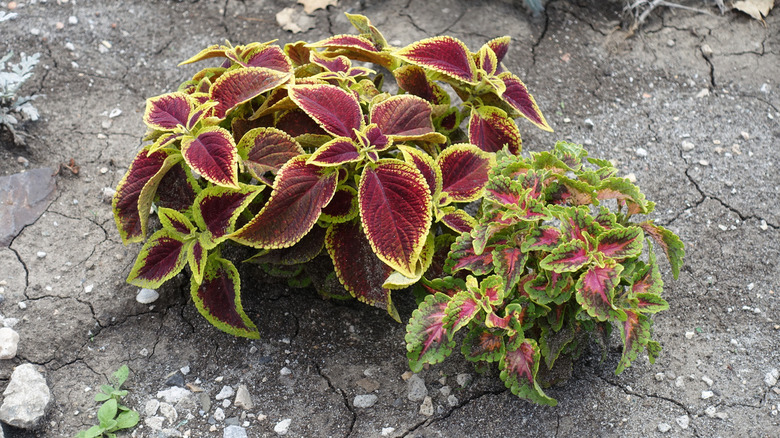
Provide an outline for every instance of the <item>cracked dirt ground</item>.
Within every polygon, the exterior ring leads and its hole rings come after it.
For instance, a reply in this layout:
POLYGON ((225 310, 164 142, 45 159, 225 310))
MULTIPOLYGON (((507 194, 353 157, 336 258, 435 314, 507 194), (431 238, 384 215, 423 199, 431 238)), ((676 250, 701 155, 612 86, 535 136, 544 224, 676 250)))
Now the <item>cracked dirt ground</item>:
MULTIPOLYGON (((264 421, 251 421, 249 436, 274 436, 273 426, 282 419, 293 418, 288 437, 373 437, 392 426, 394 437, 659 436, 658 423, 670 424, 669 437, 779 436, 780 390, 766 386, 763 375, 780 365, 780 263, 780 182, 777 153, 780 140, 780 11, 774 10, 764 25, 739 14, 699 15, 677 10, 658 10, 639 33, 627 39, 619 30, 620 1, 552 1, 543 16, 531 19, 514 1, 341 0, 338 6, 315 12, 317 28, 296 36, 279 29, 274 14, 294 2, 278 0, 166 1, 55 1, 21 2, 18 19, 4 25, 0 49, 43 53, 30 91, 46 95, 35 102, 43 119, 28 126, 28 149, 0 148, 0 175, 20 172, 17 156, 25 156, 33 167, 56 166, 73 158, 82 169, 76 177, 65 171, 57 178, 57 196, 43 216, 0 250, 0 280, 5 282, 0 314, 20 319, 18 358, 0 363, 0 388, 4 388, 14 367, 28 361, 42 366, 56 401, 42 431, 6 430, 6 436, 64 437, 95 423, 94 390, 123 362, 131 367, 129 404, 137 409, 164 387, 165 376, 186 364, 212 398, 223 384, 246 384, 264 421), (261 331, 260 341, 237 340, 210 327, 190 302, 184 280, 161 290, 161 299, 148 307, 133 300, 137 289, 123 283, 140 246, 122 247, 101 189, 116 186, 140 145, 144 99, 171 90, 199 67, 175 65, 209 44, 224 42, 318 40, 334 33, 352 32, 342 12, 367 14, 395 46, 444 32, 464 40, 473 51, 490 38, 511 34, 514 42, 505 63, 527 83, 556 132, 543 133, 520 121, 525 151, 544 151, 558 138, 584 143, 594 157, 614 159, 624 174, 633 173, 649 198, 659 203, 653 218, 678 233, 687 244, 687 260, 677 282, 663 266, 670 310, 656 316, 655 332, 664 349, 655 366, 642 357, 620 377, 613 374, 620 352, 613 348, 604 362, 596 351, 576 363, 571 380, 548 391, 560 401, 557 408, 535 406, 511 395, 494 375, 477 376, 469 364, 457 357, 421 373, 434 400, 435 414, 426 418, 406 396, 404 329, 380 311, 363 305, 323 302, 310 290, 289 290, 273 282, 245 283, 244 306, 261 331), (365 377, 378 384, 376 405, 365 410, 351 405, 365 377), (442 377, 459 402, 452 408, 440 394, 442 377), (459 389, 454 375, 474 373, 473 383, 459 389), (57 31, 55 26, 76 16, 79 23, 57 31), (107 117, 114 108, 123 111, 117 118, 107 117), (285 365, 292 374, 279 375, 285 365)), ((194 436, 219 436, 194 408, 195 418, 178 427, 194 436)), ((395 292, 402 315, 408 317, 414 303, 395 292)), ((153 436, 148 427, 138 430, 137 436, 153 436)), ((241 414, 231 405, 228 416, 241 414)))

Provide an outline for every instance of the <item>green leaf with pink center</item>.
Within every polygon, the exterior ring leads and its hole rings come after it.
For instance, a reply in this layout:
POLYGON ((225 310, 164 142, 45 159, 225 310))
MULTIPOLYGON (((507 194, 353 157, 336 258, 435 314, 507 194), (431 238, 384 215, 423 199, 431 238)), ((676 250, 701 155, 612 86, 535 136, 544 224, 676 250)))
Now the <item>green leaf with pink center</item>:
POLYGON ((451 341, 454 334, 459 330, 464 327, 476 317, 483 312, 482 308, 478 300, 470 290, 462 290, 453 296, 445 308, 445 316, 443 320, 443 324, 447 329, 447 335, 451 341))
POLYGON ((598 236, 595 250, 598 251, 605 256, 620 262, 630 258, 638 257, 642 253, 643 247, 644 235, 641 228, 634 226, 622 228, 622 227, 608 230, 598 236))
POLYGON ((515 395, 532 400, 536 403, 557 406, 557 401, 547 396, 543 391, 536 380, 536 375, 538 371, 541 356, 539 348, 535 340, 526 338, 515 347, 507 346, 505 355, 499 361, 500 378, 511 391, 515 395))
POLYGON ((584 267, 592 261, 591 257, 586 248, 586 244, 580 240, 573 240, 559 245, 539 263, 542 269, 553 271, 557 273, 570 272, 574 272, 584 267))
POLYGON ((259 339, 259 333, 255 325, 245 313, 241 302, 240 289, 241 282, 238 272, 232 262, 213 254, 207 260, 202 281, 199 285, 193 278, 190 291, 193 301, 201 314, 213 325, 219 329, 235 336, 259 339))
POLYGON ((653 221, 647 221, 637 224, 656 242, 656 244, 662 248, 670 263, 674 279, 678 279, 680 268, 682 266, 685 253, 684 246, 679 237, 669 230, 661 226, 655 225, 653 221))
POLYGON ((615 307, 613 302, 614 298, 614 290, 620 280, 620 274, 624 269, 623 265, 617 263, 609 259, 604 262, 602 267, 596 264, 589 267, 587 271, 580 277, 576 285, 576 298, 578 303, 580 303, 590 316, 600 321, 605 321, 611 317, 623 320, 624 316, 623 311, 615 307))
POLYGON ((424 364, 433 364, 441 362, 451 353, 455 345, 448 335, 448 329, 443 322, 447 314, 446 310, 451 297, 437 292, 436 294, 427 296, 425 299, 413 313, 406 328, 406 346, 410 367, 414 373, 422 370, 424 364))

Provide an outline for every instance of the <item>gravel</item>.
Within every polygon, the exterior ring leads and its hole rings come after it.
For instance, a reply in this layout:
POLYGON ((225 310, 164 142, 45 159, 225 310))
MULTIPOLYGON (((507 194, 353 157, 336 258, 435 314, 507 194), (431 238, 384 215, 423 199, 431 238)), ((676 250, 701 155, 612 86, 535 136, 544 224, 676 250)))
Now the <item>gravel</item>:
POLYGON ((246 438, 248 437, 246 429, 240 426, 232 425, 226 427, 223 431, 223 438, 246 438))
POLYGON ((233 396, 235 392, 231 386, 227 385, 224 385, 221 390, 216 396, 216 400, 223 400, 233 396))
POLYGON ((366 395, 358 395, 354 397, 353 403, 354 407, 359 408, 364 408, 362 409, 368 408, 374 405, 378 401, 378 397, 373 394, 368 394, 366 395))
POLYGON ((410 401, 421 401, 428 395, 428 391, 423 380, 419 375, 415 374, 407 380, 408 394, 407 396, 410 401))

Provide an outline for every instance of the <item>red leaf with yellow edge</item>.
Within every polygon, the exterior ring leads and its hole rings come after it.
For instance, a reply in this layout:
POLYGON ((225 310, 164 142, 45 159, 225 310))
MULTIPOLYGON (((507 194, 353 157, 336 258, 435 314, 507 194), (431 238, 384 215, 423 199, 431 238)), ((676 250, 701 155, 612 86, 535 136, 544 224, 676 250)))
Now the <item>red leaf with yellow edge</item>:
POLYGON ((596 265, 591 266, 579 279, 576 285, 576 298, 578 303, 580 303, 590 316, 600 321, 606 321, 610 316, 615 317, 623 312, 616 309, 613 303, 614 293, 614 289, 620 280, 620 274, 623 270, 623 266, 611 260, 607 260, 603 267, 596 265))
POLYGON ((443 213, 438 221, 444 224, 451 229, 459 233, 470 232, 477 226, 477 221, 465 211, 461 209, 450 207, 446 207, 440 211, 443 213))
POLYGON ((508 347, 505 356, 501 358, 499 365, 501 379, 510 390, 514 394, 520 397, 529 399, 537 403, 553 406, 557 405, 557 401, 547 396, 540 387, 536 380, 541 355, 537 343, 532 339, 525 339, 515 348, 508 347))
POLYGON ((236 221, 241 213, 264 187, 241 184, 240 189, 234 189, 216 186, 209 187, 200 192, 195 201, 193 211, 194 220, 203 231, 208 233, 216 244, 233 231, 236 221))
POLYGON ((259 333, 255 325, 244 312, 240 295, 240 277, 234 265, 229 261, 212 254, 207 261, 202 282, 198 284, 193 280, 191 284, 191 296, 199 312, 213 325, 219 329, 235 336, 245 337, 255 339, 259 339, 259 333))
POLYGON ((514 121, 506 115, 504 111, 498 108, 489 106, 484 106, 472 109, 468 127, 469 141, 473 144, 478 146, 483 150, 489 152, 496 152, 506 147, 512 154, 517 155, 520 153, 522 145, 520 133, 518 128, 514 121))
POLYGON ((304 153, 303 148, 287 133, 278 129, 270 127, 266 128, 256 128, 249 131, 242 137, 237 147, 240 155, 244 158, 243 163, 254 177, 260 180, 267 171, 276 174, 281 167, 291 159, 304 153))
POLYGON ((325 47, 357 49, 362 51, 378 53, 380 50, 376 48, 372 42, 362 36, 350 35, 343 34, 345 35, 339 35, 333 36, 312 44, 309 44, 308 47, 315 48, 325 47))
POLYGON ((468 144, 456 144, 445 149, 435 161, 441 170, 443 181, 440 205, 445 205, 450 202, 470 202, 479 198, 488 182, 488 173, 495 163, 495 156, 480 149, 476 146, 468 144))
POLYGON ((390 290, 382 287, 386 278, 394 271, 375 255, 358 222, 353 221, 348 223, 333 224, 328 228, 325 240, 325 246, 332 260, 338 278, 347 291, 359 300, 370 305, 387 310, 391 317, 400 321, 397 311, 392 303, 390 290))
POLYGON ((246 65, 250 67, 262 67, 285 73, 292 73, 293 69, 291 61, 280 47, 274 45, 263 48, 249 56, 246 61, 246 65))
POLYGON ((433 364, 441 362, 452 352, 455 342, 449 338, 447 329, 443 321, 446 316, 445 310, 450 299, 447 295, 437 293, 433 295, 429 295, 425 299, 413 313, 406 328, 405 340, 410 367, 413 372, 418 372, 422 370, 424 364, 433 364))
POLYGON ((238 188, 238 171, 237 167, 238 157, 237 149, 232 136, 226 129, 215 126, 211 126, 199 131, 196 137, 187 136, 182 139, 181 151, 184 159, 190 167, 207 180, 219 186, 238 188))
POLYGON ((486 44, 481 48, 477 54, 477 65, 480 69, 484 70, 487 75, 493 75, 496 73, 498 66, 498 62, 497 57, 494 51, 486 44))
POLYGON ((430 155, 418 149, 404 145, 397 146, 402 152, 405 161, 415 166, 425 179, 430 191, 431 195, 435 197, 442 190, 442 176, 440 167, 434 161, 430 155))
POLYGON ((311 52, 311 59, 313 63, 322 67, 327 71, 348 73, 351 67, 351 61, 345 56, 326 57, 317 52, 311 52))
POLYGON ((189 241, 186 247, 187 259, 192 275, 193 280, 199 284, 201 283, 204 275, 208 254, 206 249, 201 242, 200 239, 189 241))
POLYGON ((533 97, 528 91, 524 83, 516 76, 507 72, 498 76, 504 82, 506 89, 501 97, 507 103, 522 114, 526 118, 541 129, 552 132, 552 129, 546 121, 533 97))
POLYGON ((148 127, 155 130, 170 131, 175 129, 179 126, 187 126, 191 114, 195 111, 196 101, 190 96, 182 92, 174 92, 147 99, 143 120, 148 127))
POLYGON ((461 81, 472 84, 476 82, 476 65, 469 51, 464 43, 450 36, 439 36, 419 41, 395 52, 396 56, 409 63, 438 72, 461 81))
POLYGON ((338 137, 324 144, 313 153, 307 160, 307 164, 322 166, 336 166, 351 162, 355 162, 361 159, 357 146, 351 139, 344 137, 338 137))
POLYGON ((181 234, 181 237, 187 236, 197 229, 195 227, 192 223, 185 215, 178 211, 167 208, 158 208, 158 216, 162 227, 181 234))
POLYGON ((361 220, 370 244, 379 258, 390 266, 408 277, 414 277, 417 259, 424 245, 431 223, 431 196, 425 179, 413 165, 394 159, 381 160, 374 166, 366 166, 361 177, 358 193, 361 220))
POLYGON ((426 74, 424 69, 416 65, 405 65, 393 71, 393 72, 399 87, 408 93, 420 97, 434 105, 445 104, 449 103, 450 97, 443 88, 429 79, 426 74))
POLYGON ((181 160, 181 155, 176 154, 169 156, 168 151, 160 150, 147 155, 148 147, 140 151, 119 183, 112 201, 112 207, 116 224, 121 237, 125 244, 142 240, 146 234, 146 226, 151 205, 158 186, 161 180, 170 168, 181 160))
POLYGON ((274 182, 274 188, 268 201, 260 212, 245 226, 229 237, 242 244, 257 248, 282 248, 292 246, 311 230, 320 215, 322 208, 328 204, 335 193, 338 173, 325 168, 306 164, 307 156, 299 156, 287 162, 280 170, 274 182))
POLYGON ((278 117, 275 124, 276 128, 281 130, 293 137, 297 138, 303 135, 328 135, 326 131, 314 120, 300 108, 298 108, 285 112, 278 117))
POLYGON ((496 56, 496 60, 498 64, 496 72, 500 74, 503 70, 501 63, 506 55, 508 51, 510 42, 511 42, 511 37, 507 36, 503 36, 491 40, 484 45, 490 47, 496 56))
POLYGON ((156 191, 156 199, 155 204, 159 207, 170 208, 182 212, 190 209, 197 194, 200 189, 200 187, 189 171, 185 169, 186 165, 184 162, 180 161, 168 170, 162 178, 156 191))
POLYGON ((153 234, 143 246, 127 279, 128 283, 141 287, 156 289, 183 269, 187 261, 184 250, 184 238, 177 232, 167 229, 162 229, 153 234))
POLYGON ((214 44, 216 45, 211 45, 205 48, 195 55, 188 59, 180 63, 179 65, 183 65, 196 62, 201 60, 213 58, 218 57, 225 57, 225 52, 231 49, 229 46, 218 45, 214 44))
POLYGON ((410 95, 400 95, 391 97, 371 107, 370 121, 378 125, 382 133, 398 141, 412 140, 426 138, 426 134, 435 134, 431 118, 432 107, 427 101, 419 97, 410 95))
POLYGON ((326 131, 335 136, 354 138, 354 130, 359 130, 363 122, 362 114, 359 103, 353 94, 334 85, 321 84, 319 85, 298 85, 290 88, 288 92, 291 99, 326 131))
POLYGON ((376 151, 383 151, 390 147, 394 142, 386 135, 382 131, 376 124, 372 123, 365 128, 364 133, 360 133, 365 139, 367 146, 371 147, 376 151))
POLYGON ((220 76, 210 88, 210 99, 219 103, 214 109, 214 115, 218 118, 222 119, 235 107, 285 83, 290 79, 291 74, 261 67, 249 67, 229 71, 220 76))
POLYGON ((354 219, 359 214, 358 205, 357 191, 353 188, 349 186, 340 186, 329 203, 322 210, 320 220, 335 223, 342 223, 354 219))
POLYGON ((295 67, 298 67, 309 63, 310 55, 311 50, 307 47, 305 41, 297 41, 299 42, 285 44, 284 48, 284 52, 289 58, 292 62, 295 67))
POLYGON ((264 250, 245 261, 249 262, 261 264, 267 263, 276 265, 293 266, 309 262, 317 257, 322 252, 325 242, 326 229, 319 226, 316 226, 296 244, 288 248, 264 250))

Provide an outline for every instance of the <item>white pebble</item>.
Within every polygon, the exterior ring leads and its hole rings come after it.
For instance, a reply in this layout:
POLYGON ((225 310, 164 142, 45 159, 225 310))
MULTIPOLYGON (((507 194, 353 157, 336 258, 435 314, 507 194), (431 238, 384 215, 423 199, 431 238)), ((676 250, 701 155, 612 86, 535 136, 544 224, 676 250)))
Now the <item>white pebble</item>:
POLYGON ((144 412, 145 416, 150 417, 155 416, 157 412, 160 405, 160 402, 156 399, 149 399, 145 405, 144 412))
POLYGON ((681 145, 683 150, 684 151, 688 152, 694 149, 696 147, 695 146, 692 142, 688 141, 683 141, 681 145))
POLYGON ((645 149, 640 147, 636 149, 636 155, 640 157, 647 157, 648 155, 648 151, 645 149))
POLYGON ((780 370, 776 369, 773 369, 767 373, 766 374, 764 378, 764 382, 767 386, 771 387, 776 385, 780 376, 780 370))
POLYGON ((660 382, 665 380, 665 374, 662 372, 660 372, 655 374, 655 380, 660 382))
POLYGON ((383 427, 381 430, 381 436, 388 436, 394 432, 395 430, 395 428, 391 427, 383 427))
POLYGON ((36 254, 36 255, 38 258, 42 258, 46 257, 47 253, 43 251, 38 251, 36 254))
POLYGON ((27 304, 23 301, 18 303, 18 307, 23 310, 27 308, 27 304))
POLYGON ((16 356, 18 347, 19 337, 18 333, 11 328, 7 327, 0 328, 0 360, 12 359, 16 356))
POLYGON ((85 292, 88 293, 92 292, 94 285, 92 284, 85 286, 84 289, 85 292))
POLYGON ((368 408, 374 405, 378 401, 378 397, 373 394, 367 394, 365 395, 358 395, 354 397, 353 402, 353 406, 357 408, 361 408, 363 409, 368 408))
POLYGON ((683 429, 687 429, 689 425, 690 419, 687 414, 679 417, 678 416, 675 420, 679 426, 683 429))
POLYGON ((702 399, 705 400, 710 398, 714 396, 714 394, 712 391, 706 390, 707 391, 702 391, 701 396, 702 399))
POLYGON ((108 117, 110 118, 114 118, 117 117, 122 114, 122 110, 118 108, 115 108, 110 112, 108 117))
POLYGON ((715 406, 711 406, 705 409, 705 414, 709 417, 714 417, 717 411, 716 407, 715 406))
POLYGON ((218 408, 215 409, 214 415, 214 419, 217 421, 221 422, 225 420, 225 414, 223 409, 218 407, 218 408))
POLYGON ((692 339, 694 337, 695 333, 693 331, 689 331, 685 333, 685 338, 688 339, 692 339))
POLYGON ((669 432, 667 431, 671 430, 672 426, 667 423, 660 423, 659 422, 658 427, 659 432, 664 433, 669 432))
POLYGON ((276 424, 274 427, 274 432, 278 434, 279 435, 286 435, 289 430, 290 424, 291 426, 292 419, 284 419, 276 424))
POLYGON ((65 47, 67 50, 72 52, 75 51, 75 46, 71 42, 67 42, 65 45, 65 47))
POLYGON ((235 392, 231 386, 226 385, 224 386, 223 386, 221 390, 216 396, 216 400, 223 400, 233 396, 235 392))
POLYGON ((180 368, 180 372, 184 375, 185 375, 189 374, 190 370, 190 366, 188 365, 185 366, 180 368))
POLYGON ((139 290, 139 291, 136 297, 136 301, 142 304, 149 304, 155 302, 159 298, 159 294, 156 290, 147 288, 143 288, 139 290))
POLYGON ((714 381, 707 376, 705 375, 703 375, 701 379, 709 386, 712 386, 714 382, 714 381))
POLYGON ((74 25, 76 25, 78 22, 78 18, 74 16, 70 16, 68 19, 69 24, 74 25))
POLYGON ((280 370, 280 374, 283 376, 287 376, 292 374, 292 372, 289 368, 285 367, 284 367, 280 370))

